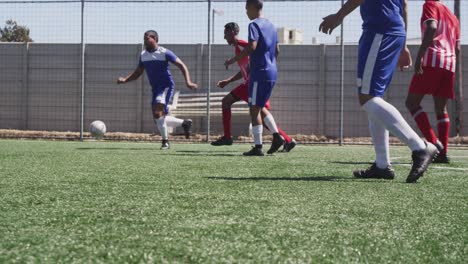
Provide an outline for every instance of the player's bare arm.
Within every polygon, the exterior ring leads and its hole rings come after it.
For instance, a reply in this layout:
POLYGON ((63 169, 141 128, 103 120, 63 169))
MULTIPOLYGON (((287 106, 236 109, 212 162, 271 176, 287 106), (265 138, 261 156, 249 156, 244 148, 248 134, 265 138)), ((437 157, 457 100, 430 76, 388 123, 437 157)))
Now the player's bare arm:
POLYGON ((319 27, 319 31, 324 33, 327 34, 331 34, 333 30, 341 24, 343 20, 347 15, 353 11, 365 1, 363 0, 348 0, 343 6, 336 14, 331 14, 323 18, 323 20, 319 27))
POLYGON ((219 81, 217 84, 217 85, 219 88, 223 88, 230 83, 234 82, 243 78, 242 72, 240 70, 239 72, 232 76, 227 79, 219 81))
MULTIPOLYGON (((400 55, 398 63, 399 66, 401 71, 410 67, 412 64, 411 54, 407 46, 405 41, 404 47, 401 52, 400 55)), ((407 24, 408 26, 407 19, 407 0, 403 0, 403 5, 402 16, 404 21, 405 27, 405 31, 407 31, 407 24)))
POLYGON ((425 22, 426 26, 426 30, 424 34, 421 46, 420 46, 418 51, 417 56, 415 63, 415 74, 423 74, 422 63, 424 55, 429 47, 433 41, 436 33, 438 24, 435 20, 429 20, 425 22))
POLYGON ((225 64, 227 70, 229 66, 230 65, 242 59, 249 56, 256 48, 257 46, 257 41, 249 41, 249 45, 246 46, 241 53, 237 54, 236 56, 229 59, 225 61, 225 64))
POLYGON ((177 58, 175 62, 174 63, 181 71, 185 79, 187 88, 192 89, 197 89, 198 87, 198 85, 192 82, 190 76, 188 69, 184 63, 183 62, 183 61, 178 58, 177 58))
POLYGON ((117 84, 121 84, 138 79, 143 73, 144 71, 144 67, 137 67, 131 74, 126 77, 119 77, 117 81, 117 84))

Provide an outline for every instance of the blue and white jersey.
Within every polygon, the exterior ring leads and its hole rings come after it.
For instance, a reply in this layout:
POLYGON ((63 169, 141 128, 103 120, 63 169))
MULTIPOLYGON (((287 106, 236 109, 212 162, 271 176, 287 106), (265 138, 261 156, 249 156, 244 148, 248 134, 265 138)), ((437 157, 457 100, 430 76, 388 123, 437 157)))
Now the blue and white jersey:
POLYGON ((362 24, 363 31, 367 31, 375 33, 393 35, 406 36, 404 20, 402 16, 403 6, 403 0, 366 0, 361 4, 360 9, 361 16, 363 20, 363 26, 362 24))
POLYGON ((172 76, 169 69, 169 62, 175 63, 177 56, 173 52, 165 48, 159 46, 156 50, 152 52, 145 50, 141 52, 139 62, 139 67, 144 67, 148 78, 153 90, 163 89, 167 87, 174 87, 174 82, 172 76))
POLYGON ((249 42, 253 41, 257 41, 257 46, 250 56, 250 79, 257 81, 275 81, 277 78, 276 53, 276 46, 278 42, 276 28, 270 21, 264 18, 257 18, 250 23, 248 29, 248 38, 249 42))

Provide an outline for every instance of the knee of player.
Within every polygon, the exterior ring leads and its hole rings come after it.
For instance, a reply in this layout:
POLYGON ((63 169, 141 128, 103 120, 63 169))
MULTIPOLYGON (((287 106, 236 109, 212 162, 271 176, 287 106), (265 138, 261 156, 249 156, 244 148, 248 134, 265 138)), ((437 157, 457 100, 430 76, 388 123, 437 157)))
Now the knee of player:
POLYGON ((419 106, 419 105, 415 103, 411 100, 408 97, 405 102, 405 105, 408 110, 412 112, 412 111, 416 110, 419 106))
POLYGON ((230 108, 232 106, 233 102, 226 97, 225 96, 222 100, 222 108, 225 109, 230 108))

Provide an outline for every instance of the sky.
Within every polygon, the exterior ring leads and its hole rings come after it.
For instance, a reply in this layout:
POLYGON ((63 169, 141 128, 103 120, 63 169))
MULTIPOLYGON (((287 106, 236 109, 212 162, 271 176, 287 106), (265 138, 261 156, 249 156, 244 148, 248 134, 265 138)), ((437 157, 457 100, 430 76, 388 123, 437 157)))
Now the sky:
MULTIPOLYGON (((208 31, 208 6, 206 1, 189 1, 185 2, 177 1, 131 2, 107 2, 103 0, 85 3, 84 14, 84 43, 111 43, 128 44, 141 43, 144 31, 151 29, 158 31, 161 43, 176 44, 207 43, 208 31)), ((29 0, 24 3, 11 3, 15 0, 0 0, 0 23, 3 24, 8 19, 13 19, 21 25, 28 26, 31 32, 30 36, 35 42, 46 43, 79 43, 81 34, 81 3, 77 1, 65 3, 58 3, 54 1, 47 3, 36 3, 42 0, 29 0)), ((336 12, 341 7, 341 1, 315 1, 265 1, 264 8, 264 16, 270 20, 277 27, 283 27, 299 29, 303 32, 304 44, 311 44, 314 37, 320 43, 335 43, 341 29, 336 29, 330 37, 317 31, 323 16, 336 12)), ((223 44, 223 24, 233 21, 238 23, 241 29, 240 36, 245 39, 247 35, 246 29, 249 21, 245 13, 245 1, 229 1, 219 2, 212 2, 212 9, 222 10, 223 15, 214 15, 214 44, 223 44)), ((408 39, 420 38, 420 30, 419 26, 423 0, 409 0, 408 12, 409 17, 408 39)), ((345 19, 344 26, 344 43, 354 43, 358 41, 361 31, 361 20, 358 9, 345 19)), ((468 21, 468 16, 462 13, 462 43, 468 44, 468 21)), ((468 1, 461 1, 461 10, 468 10, 468 1)), ((446 0, 445 4, 453 9, 453 1, 446 0)))

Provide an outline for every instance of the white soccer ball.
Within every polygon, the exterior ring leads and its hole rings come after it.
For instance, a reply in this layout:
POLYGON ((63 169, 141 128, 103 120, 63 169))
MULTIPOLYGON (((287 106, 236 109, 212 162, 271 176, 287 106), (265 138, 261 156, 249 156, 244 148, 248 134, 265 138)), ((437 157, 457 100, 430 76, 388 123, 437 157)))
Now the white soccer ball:
POLYGON ((89 130, 91 134, 91 136, 97 139, 101 139, 104 135, 106 132, 106 126, 103 121, 97 120, 95 121, 94 121, 90 124, 90 128, 89 130))

